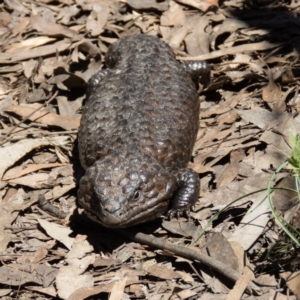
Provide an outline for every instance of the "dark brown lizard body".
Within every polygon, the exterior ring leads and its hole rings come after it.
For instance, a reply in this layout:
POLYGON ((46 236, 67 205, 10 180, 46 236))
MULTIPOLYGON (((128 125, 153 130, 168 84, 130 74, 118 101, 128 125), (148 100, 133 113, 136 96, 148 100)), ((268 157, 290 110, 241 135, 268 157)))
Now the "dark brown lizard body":
POLYGON ((96 74, 90 79, 87 99, 83 112, 79 133, 79 150, 81 162, 86 172, 81 180, 78 194, 79 202, 91 218, 107 227, 125 227, 152 220, 167 211, 172 216, 188 212, 198 199, 199 189, 199 179, 197 173, 187 168, 197 134, 199 121, 199 99, 195 85, 187 69, 195 67, 194 74, 199 71, 209 78, 209 66, 205 63, 195 63, 186 68, 177 61, 171 48, 157 38, 145 35, 122 38, 109 47, 106 57, 107 69, 96 74))

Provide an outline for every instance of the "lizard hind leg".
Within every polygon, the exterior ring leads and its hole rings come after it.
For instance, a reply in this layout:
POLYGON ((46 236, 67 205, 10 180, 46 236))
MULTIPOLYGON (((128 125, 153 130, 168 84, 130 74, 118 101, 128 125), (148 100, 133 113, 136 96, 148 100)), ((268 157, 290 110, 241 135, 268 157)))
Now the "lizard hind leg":
POLYGON ((210 65, 205 61, 190 61, 182 63, 182 65, 186 72, 189 73, 196 85, 200 83, 203 87, 207 87, 210 83, 210 78, 211 72, 210 65))

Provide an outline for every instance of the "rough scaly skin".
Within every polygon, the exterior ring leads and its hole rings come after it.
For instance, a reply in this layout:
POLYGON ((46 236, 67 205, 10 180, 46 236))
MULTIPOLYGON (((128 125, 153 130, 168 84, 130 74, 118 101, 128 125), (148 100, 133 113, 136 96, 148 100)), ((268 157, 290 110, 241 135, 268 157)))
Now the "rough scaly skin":
MULTIPOLYGON (((197 200, 199 192, 199 179, 197 173, 186 167, 190 159, 198 129, 199 101, 196 88, 186 68, 176 61, 174 54, 168 45, 155 37, 143 35, 122 38, 109 47, 106 57, 106 63, 109 68, 94 75, 89 82, 87 100, 84 107, 78 136, 80 159, 86 171, 80 182, 78 196, 79 202, 91 218, 107 227, 126 227, 151 220, 166 212, 172 216, 188 213, 197 200)), ((208 74, 207 64, 199 66, 208 74)))

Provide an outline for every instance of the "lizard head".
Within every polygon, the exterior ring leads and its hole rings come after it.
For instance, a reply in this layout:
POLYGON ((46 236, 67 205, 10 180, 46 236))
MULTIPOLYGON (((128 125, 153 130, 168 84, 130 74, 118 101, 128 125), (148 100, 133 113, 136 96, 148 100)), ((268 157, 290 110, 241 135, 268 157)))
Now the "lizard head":
POLYGON ((160 163, 156 161, 150 156, 144 155, 143 159, 137 156, 130 158, 123 157, 116 162, 108 157, 95 163, 94 165, 87 169, 86 174, 82 177, 78 194, 79 203, 83 206, 87 214, 90 218, 106 227, 112 227, 119 228, 132 226, 136 224, 145 222, 157 218, 167 210, 170 201, 176 188, 176 181, 173 175, 164 168, 160 163))

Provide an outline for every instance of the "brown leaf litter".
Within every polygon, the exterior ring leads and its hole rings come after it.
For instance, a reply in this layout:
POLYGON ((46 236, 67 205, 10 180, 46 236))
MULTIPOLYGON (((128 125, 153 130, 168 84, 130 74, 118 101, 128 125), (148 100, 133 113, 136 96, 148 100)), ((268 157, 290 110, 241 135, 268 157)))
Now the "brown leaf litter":
MULTIPOLYGON (((181 298, 186 299, 295 299, 300 297, 299 272, 299 256, 296 248, 285 236, 274 220, 264 192, 273 173, 291 154, 289 136, 300 132, 300 101, 297 83, 299 75, 299 5, 297 1, 263 1, 167 0, 163 1, 149 0, 85 0, 33 1, 7 0, 0 4, 0 150, 0 299, 157 299, 181 298), (103 59, 109 45, 120 37, 139 33, 159 36, 171 46, 180 61, 208 60, 212 68, 212 78, 210 86, 200 94, 201 103, 200 126, 190 165, 199 174, 201 181, 200 197, 189 219, 157 220, 148 224, 141 224, 138 230, 112 231, 101 227, 86 218, 76 204, 76 183, 82 174, 78 159, 76 139, 87 82, 91 76, 103 67, 103 59), (213 223, 208 221, 215 216, 213 223)), ((272 194, 272 201, 278 213, 288 222, 299 228, 299 206, 295 192, 278 190, 272 194)), ((288 167, 275 178, 280 187, 296 189, 295 181, 288 167)))

